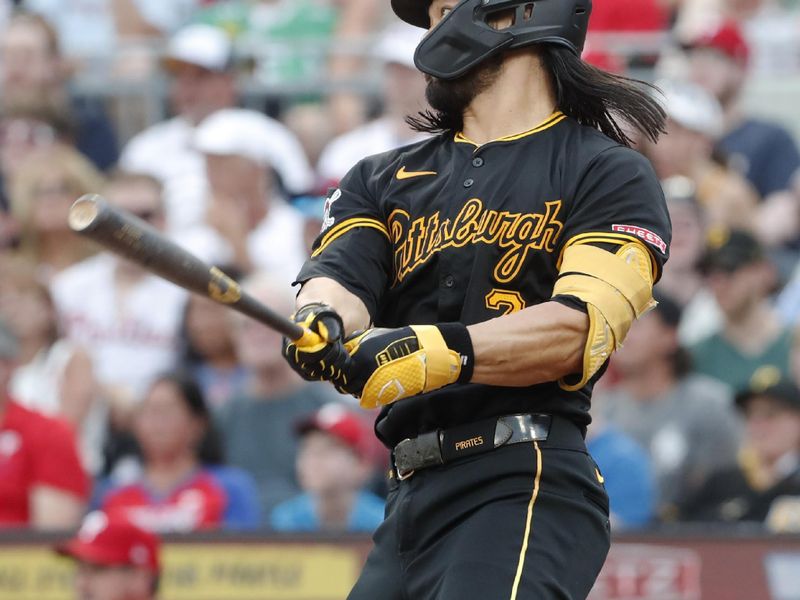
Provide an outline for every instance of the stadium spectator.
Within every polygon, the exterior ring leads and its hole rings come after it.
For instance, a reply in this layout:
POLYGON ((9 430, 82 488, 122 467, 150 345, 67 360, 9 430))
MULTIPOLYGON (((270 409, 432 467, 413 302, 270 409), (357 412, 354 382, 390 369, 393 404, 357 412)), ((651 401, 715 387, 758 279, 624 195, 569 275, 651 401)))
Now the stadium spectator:
POLYGON ((256 75, 271 85, 283 85, 318 79, 325 76, 327 45, 334 36, 339 15, 338 3, 327 0, 296 0, 289 2, 278 0, 229 0, 223 3, 215 3, 198 11, 193 20, 230 31, 243 47, 256 50, 256 75), (274 52, 275 47, 281 47, 281 52, 274 52))
MULTIPOLYGON (((198 295, 191 295, 188 300, 184 314, 182 333, 184 349, 182 368, 191 373, 200 386, 211 410, 216 413, 227 404, 232 397, 241 395, 248 376, 248 370, 238 363, 230 323, 229 309, 215 302, 198 295)), ((227 268, 222 268, 227 275, 234 276, 233 270, 227 268)))
POLYGON ((800 45, 797 33, 800 28, 800 5, 794 0, 723 0, 726 15, 740 25, 750 48, 748 68, 754 75, 778 77, 793 73, 800 67, 800 45))
POLYGON ((800 233, 800 220, 796 209, 797 199, 791 191, 794 178, 800 168, 800 152, 790 133, 779 124, 748 116, 741 107, 741 94, 748 77, 749 48, 738 26, 732 20, 716 24, 690 41, 688 47, 689 74, 694 81, 716 97, 722 107, 724 116, 722 134, 717 143, 718 150, 727 157, 729 164, 743 174, 755 188, 763 202, 759 210, 757 230, 762 243, 775 246, 786 241, 794 241, 800 233))
POLYGON ((85 62, 116 57, 123 50, 122 43, 126 41, 139 42, 149 39, 157 39, 173 30, 187 20, 203 0, 23 0, 26 9, 42 14, 55 26, 63 42, 65 54, 74 59, 85 62))
POLYGON ((102 189, 105 180, 91 163, 74 149, 65 145, 57 144, 34 153, 22 163, 17 172, 10 192, 12 213, 22 226, 20 251, 36 264, 40 275, 48 279, 57 273, 89 257, 94 249, 88 241, 78 236, 68 228, 68 209, 77 198, 87 193, 95 193, 102 189))
POLYGON ((229 39, 222 30, 208 26, 192 26, 182 29, 172 37, 167 47, 162 66, 170 78, 169 99, 174 118, 154 125, 133 137, 123 149, 119 165, 127 171, 147 173, 163 183, 168 228, 177 230, 203 221, 207 189, 202 156, 193 147, 194 128, 204 119, 215 111, 236 105, 236 87, 233 66, 233 50, 229 39))
POLYGON ((67 114, 37 101, 7 107, 0 116, 0 204, 9 207, 8 196, 12 188, 16 174, 24 163, 35 153, 51 147, 57 143, 71 144, 73 139, 72 125, 67 114))
POLYGON ((722 315, 698 267, 699 262, 705 250, 707 231, 706 214, 695 197, 695 184, 684 176, 675 176, 662 181, 673 231, 670 247, 670 259, 664 268, 658 287, 660 291, 674 300, 682 307, 682 316, 678 334, 681 345, 686 346, 696 343, 719 330, 722 324, 722 315))
MULTIPOLYGON (((282 357, 281 335, 268 328, 254 323, 246 317, 236 314, 232 316, 237 352, 240 362, 251 371, 245 394, 232 400, 221 412, 218 420, 229 462, 248 471, 257 481, 263 513, 267 518, 275 505, 299 493, 295 472, 295 461, 299 445, 292 429, 296 422, 337 397, 336 393, 321 384, 308 383, 299 378, 282 357)), ((290 314, 293 309, 293 295, 285 283, 258 274, 246 282, 246 289, 256 298, 266 303, 280 314, 290 314)))
MULTIPOLYGON (((328 105, 319 99, 307 99, 303 97, 280 112, 280 120, 297 139, 310 165, 317 165, 321 154, 335 136, 331 116, 328 105)), ((322 191, 327 182, 317 180, 313 188, 307 191, 311 193, 322 191)), ((299 195, 292 198, 293 202, 296 197, 303 197, 299 195)))
POLYGON ((211 416, 200 389, 192 378, 177 373, 158 377, 135 414, 133 430, 141 455, 141 475, 130 484, 108 487, 101 502, 102 510, 113 516, 121 516, 152 532, 184 532, 230 525, 239 528, 254 527, 259 521, 256 487, 251 478, 237 469, 221 466, 222 454, 219 440, 211 422, 211 416))
POLYGON ((206 218, 207 223, 221 239, 221 245, 230 248, 234 266, 246 274, 255 270, 264 271, 291 284, 307 256, 303 242, 303 216, 280 197, 274 174, 281 171, 281 166, 289 155, 282 152, 298 144, 284 128, 260 113, 244 109, 224 109, 207 118, 196 130, 195 147, 204 154, 206 172, 211 191, 211 199, 206 218))
POLYGON ((654 519, 656 498, 655 478, 647 451, 629 435, 604 419, 602 407, 597 401, 593 401, 593 419, 586 436, 587 449, 599 468, 600 475, 609 497, 610 516, 612 528, 617 531, 647 527, 654 519))
POLYGON ((103 105, 97 98, 80 97, 70 92, 68 85, 70 73, 66 61, 62 58, 58 33, 45 18, 37 14, 21 12, 15 14, 4 31, 0 45, 0 84, 3 90, 2 103, 4 109, 33 102, 49 105, 67 115, 73 125, 75 146, 101 170, 106 170, 116 163, 118 154, 116 134, 103 105))
POLYGON ((715 159, 713 152, 715 141, 722 132, 723 118, 721 109, 717 101, 700 87, 687 82, 663 81, 658 84, 664 95, 664 107, 668 115, 666 134, 661 136, 657 144, 643 140, 642 150, 651 160, 658 176, 662 180, 676 176, 688 177, 694 182, 696 198, 704 209, 709 227, 716 226, 752 228, 758 198, 744 178, 715 159))
POLYGON ((404 23, 397 23, 382 32, 373 53, 384 65, 384 79, 382 91, 383 114, 375 120, 335 138, 325 149, 320 158, 317 169, 321 180, 328 182, 338 182, 362 158, 421 140, 426 136, 413 131, 405 121, 407 116, 417 114, 425 105, 425 80, 414 64, 414 52, 422 37, 422 30, 404 23))
POLYGON ((342 404, 328 404, 296 424, 295 430, 300 439, 296 464, 297 476, 303 493, 276 506, 270 515, 270 526, 275 530, 289 532, 307 531, 340 533, 345 532, 372 533, 384 519, 384 500, 364 489, 373 468, 368 456, 367 437, 372 434, 361 419, 342 404))
POLYGON ((68 423, 25 408, 10 397, 9 387, 19 350, 18 343, 8 327, 0 320, 0 528, 28 526, 37 529, 64 529, 78 526, 89 492, 89 481, 81 466, 74 435, 68 423))
POLYGON ((733 462, 738 446, 739 431, 732 407, 731 395, 723 385, 708 378, 689 373, 686 355, 677 342, 677 328, 681 317, 679 304, 660 294, 656 294, 659 305, 641 318, 631 330, 624 346, 615 355, 613 366, 618 379, 615 386, 601 395, 598 404, 608 422, 630 435, 648 451, 655 475, 657 490, 657 512, 661 519, 673 519, 675 508, 702 485, 710 473, 733 462))
POLYGON ((55 547, 56 552, 77 562, 77 570, 74 582, 75 598, 79 600, 157 600, 161 568, 159 538, 126 520, 109 518, 105 513, 96 511, 87 515, 75 537, 55 547))
MULTIPOLYGON (((164 185, 168 229, 179 230, 202 222, 207 205, 208 187, 203 156, 195 145, 195 129, 208 117, 218 111, 235 107, 237 96, 233 50, 231 42, 223 30, 207 25, 195 24, 182 29, 170 40, 162 65, 171 78, 170 102, 174 117, 151 127, 134 137, 123 150, 119 165, 129 171, 147 173, 159 179, 164 185)), ((265 117, 270 135, 259 140, 257 150, 273 158, 272 163, 285 189, 291 194, 302 193, 313 186, 313 175, 299 144, 284 126, 265 117)))
MULTIPOLYGON (((364 66, 363 56, 368 49, 368 40, 379 27, 389 7, 373 0, 229 0, 199 12, 196 19, 236 32, 242 46, 257 50, 257 75, 269 87, 290 85, 311 80, 328 79, 335 83, 352 85, 363 74, 364 66)), ((332 94, 330 98, 330 111, 336 133, 343 133, 363 123, 366 109, 365 99, 359 94, 343 90, 332 94)))
POLYGON ((90 473, 96 473, 101 465, 101 450, 105 428, 106 409, 96 398, 92 364, 85 350, 60 336, 55 310, 48 287, 37 278, 34 266, 29 261, 9 261, 0 262, 0 279, 5 283, 0 289, 0 317, 8 323, 20 343, 19 365, 15 371, 10 384, 10 392, 17 402, 29 409, 65 419, 74 427, 79 437, 79 444, 84 466, 90 473))
POLYGON ((749 386, 737 395, 736 402, 744 417, 746 431, 743 450, 735 467, 713 474, 702 489, 682 507, 682 519, 694 521, 718 521, 729 522, 752 521, 761 522, 775 532, 800 531, 800 432, 800 391, 794 383, 781 377, 779 370, 765 366, 755 374, 749 386))
POLYGON ((775 269, 759 243, 752 235, 742 231, 717 231, 717 237, 712 237, 702 262, 707 284, 723 314, 723 326, 721 330, 702 340, 690 348, 694 370, 728 384, 733 391, 745 387, 758 368, 764 365, 775 365, 785 376, 790 374, 790 357, 794 343, 793 333, 781 321, 769 298, 775 286, 775 269))
POLYGON ((592 17, 590 23, 590 31, 627 32, 637 32, 660 31, 666 30, 669 26, 668 15, 666 8, 667 3, 663 0, 607 0, 592 7, 592 17))
MULTIPOLYGON (((187 295, 185 291, 147 272, 138 266, 108 253, 101 253, 63 271, 52 279, 51 290, 66 338, 87 349, 92 359, 99 384, 114 413, 115 422, 121 425, 131 408, 139 402, 156 376, 177 362, 180 324, 187 295)), ((164 218, 159 183, 150 176, 118 172, 110 177, 103 194, 110 203, 139 217, 158 229, 164 229, 164 218)))

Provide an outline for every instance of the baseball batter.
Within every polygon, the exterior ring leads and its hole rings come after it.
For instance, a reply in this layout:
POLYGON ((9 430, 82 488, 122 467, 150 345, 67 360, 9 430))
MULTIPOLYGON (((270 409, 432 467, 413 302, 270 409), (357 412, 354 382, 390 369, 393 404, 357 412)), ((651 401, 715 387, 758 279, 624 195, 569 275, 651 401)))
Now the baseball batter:
POLYGON ((428 140, 360 161, 329 197, 323 230, 298 278, 302 286, 294 319, 327 340, 285 342, 285 357, 305 378, 324 378, 368 407, 382 407, 375 432, 393 452, 392 480, 385 521, 374 535, 375 546, 350 596, 351 600, 582 599, 587 596, 609 550, 608 501, 601 474, 584 447, 592 387, 635 319, 653 306, 652 288, 667 258, 671 229, 659 183, 646 159, 628 147, 627 130, 655 139, 663 127, 664 115, 648 91, 633 82, 593 68, 580 60, 591 8, 589 0, 392 0, 393 9, 402 20, 430 30, 417 49, 416 64, 428 77, 427 96, 432 109, 410 120, 417 129, 440 134, 428 140))

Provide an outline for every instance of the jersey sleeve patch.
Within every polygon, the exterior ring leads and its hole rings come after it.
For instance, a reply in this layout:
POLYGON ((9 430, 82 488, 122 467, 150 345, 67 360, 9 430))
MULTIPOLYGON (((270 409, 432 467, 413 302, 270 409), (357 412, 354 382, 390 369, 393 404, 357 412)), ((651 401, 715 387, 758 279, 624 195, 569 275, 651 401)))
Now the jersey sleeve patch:
POLYGON ((632 225, 613 224, 612 231, 635 236, 661 251, 662 255, 667 253, 667 243, 657 234, 645 228, 632 225))
POLYGON ((332 209, 335 202, 342 197, 342 189, 336 189, 331 191, 330 191, 324 205, 324 212, 323 221, 320 233, 324 233, 335 224, 335 218, 332 214, 332 209))

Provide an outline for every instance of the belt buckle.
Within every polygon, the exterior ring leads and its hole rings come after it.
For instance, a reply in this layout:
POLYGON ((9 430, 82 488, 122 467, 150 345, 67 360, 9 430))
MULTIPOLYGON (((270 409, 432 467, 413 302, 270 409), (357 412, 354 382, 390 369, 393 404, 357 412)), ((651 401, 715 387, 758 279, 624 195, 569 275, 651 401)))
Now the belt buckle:
POLYGON ((394 465, 398 480, 402 481, 412 476, 416 470, 443 464, 441 453, 441 432, 437 430, 421 434, 415 438, 407 438, 396 445, 394 449, 394 465))
POLYGON ((401 472, 395 465, 395 470, 398 481, 404 481, 408 479, 415 474, 415 468, 409 471, 405 471, 401 472))
POLYGON ((413 443, 412 438, 406 438, 396 445, 394 454, 392 458, 395 473, 397 477, 398 481, 403 481, 409 478, 414 474, 416 469, 404 469, 398 466, 397 462, 397 450, 402 446, 413 443))

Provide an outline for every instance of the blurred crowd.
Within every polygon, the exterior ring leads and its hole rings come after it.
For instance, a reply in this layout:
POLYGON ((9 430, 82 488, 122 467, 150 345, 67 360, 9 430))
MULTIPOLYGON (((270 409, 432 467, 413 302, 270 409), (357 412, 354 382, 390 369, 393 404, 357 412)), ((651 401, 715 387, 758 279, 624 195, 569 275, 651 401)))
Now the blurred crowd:
MULTIPOLYGON (((68 208, 81 194, 98 193, 237 279, 254 296, 287 316, 293 308, 292 282, 321 227, 326 194, 360 158, 422 139, 404 120, 424 108, 425 79, 413 66, 413 52, 423 32, 396 22, 386 0, 0 0, 0 388, 0 527, 75 528, 90 510, 115 524, 120 517, 156 534, 221 528, 370 533, 382 519, 388 452, 373 438, 370 414, 326 385, 303 382, 282 359, 279 334, 164 281, 72 234, 67 225, 68 208), (101 62, 114 81, 166 81, 167 118, 126 133, 114 113, 126 109, 125 99, 75 85, 101 62), (255 86, 272 86, 259 105, 250 94, 255 86), (303 82, 325 81, 318 91, 303 82)), ((586 59, 606 69, 647 78, 658 86, 669 121, 660 143, 641 142, 638 149, 651 160, 663 184, 673 225, 671 256, 655 292, 660 304, 637 323, 595 390, 588 444, 605 478, 617 530, 685 522, 758 523, 773 531, 800 530, 800 156, 791 123, 748 113, 741 96, 754 77, 800 77, 800 3, 796 0, 596 0, 586 59)))

